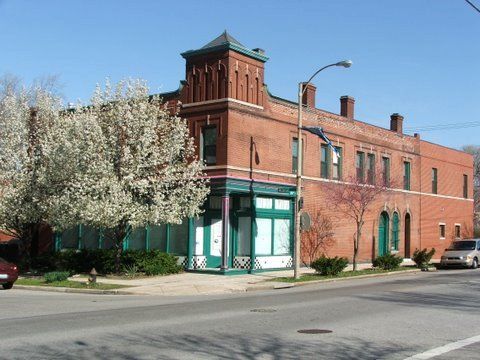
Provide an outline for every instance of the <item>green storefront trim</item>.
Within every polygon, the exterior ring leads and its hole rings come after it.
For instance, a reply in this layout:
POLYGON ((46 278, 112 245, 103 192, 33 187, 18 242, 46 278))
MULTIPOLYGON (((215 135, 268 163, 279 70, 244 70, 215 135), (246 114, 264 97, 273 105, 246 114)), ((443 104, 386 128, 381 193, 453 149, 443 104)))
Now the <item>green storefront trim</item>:
MULTIPOLYGON (((212 218, 216 219, 221 218, 221 208, 210 208, 210 197, 229 195, 232 206, 229 210, 230 227, 228 263, 229 269, 221 272, 235 274, 248 272, 271 271, 276 269, 255 269, 255 258, 264 257, 292 256, 293 246, 294 223, 295 185, 271 183, 224 177, 211 179, 211 192, 204 206, 204 211, 202 215, 204 220, 204 250, 202 255, 195 255, 195 218, 186 219, 188 228, 188 240, 185 253, 173 253, 177 256, 186 257, 186 266, 188 270, 197 271, 213 271, 213 273, 221 273, 216 269, 199 269, 193 270, 194 258, 206 256, 206 249, 210 236, 210 222, 212 218), (255 254, 256 243, 255 239, 257 218, 267 218, 272 220, 271 239, 271 254, 255 254), (275 219, 290 219, 290 252, 282 254, 274 254, 275 219), (250 217, 250 254, 238 254, 238 223, 239 217, 250 217), (258 209, 255 204, 258 197, 272 198, 272 209, 258 209), (233 264, 236 257, 244 258, 250 257, 250 267, 246 269, 233 268, 233 264), (289 209, 275 209, 275 199, 289 200, 289 209), (250 208, 241 208, 240 198, 250 198, 250 208)), ((129 250, 135 230, 136 248, 140 247, 138 231, 143 231, 143 249, 148 250, 152 249, 153 239, 152 226, 131 230, 123 244, 123 250, 129 250)), ((163 236, 155 242, 164 244, 159 250, 171 253, 171 248, 179 248, 172 245, 172 227, 177 225, 165 224, 163 236)), ((76 249, 83 249, 86 243, 92 244, 92 238, 87 243, 85 238, 86 234, 91 234, 84 225, 78 225, 76 229, 76 249)), ((103 229, 98 229, 96 243, 99 249, 105 248, 105 239, 103 229)), ((62 250, 62 233, 54 233, 55 250, 62 250)), ((69 243, 73 245, 75 241, 70 236, 69 243)))

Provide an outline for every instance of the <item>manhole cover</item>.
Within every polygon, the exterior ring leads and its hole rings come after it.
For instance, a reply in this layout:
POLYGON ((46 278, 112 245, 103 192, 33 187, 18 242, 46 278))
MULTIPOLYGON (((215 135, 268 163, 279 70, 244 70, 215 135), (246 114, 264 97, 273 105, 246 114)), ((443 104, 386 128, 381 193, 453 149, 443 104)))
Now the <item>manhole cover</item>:
POLYGON ((265 309, 259 308, 261 309, 254 309, 250 310, 251 312, 266 313, 272 313, 278 311, 274 309, 265 309))
POLYGON ((298 333, 307 334, 323 334, 330 333, 334 332, 332 330, 320 329, 302 329, 297 331, 298 333))

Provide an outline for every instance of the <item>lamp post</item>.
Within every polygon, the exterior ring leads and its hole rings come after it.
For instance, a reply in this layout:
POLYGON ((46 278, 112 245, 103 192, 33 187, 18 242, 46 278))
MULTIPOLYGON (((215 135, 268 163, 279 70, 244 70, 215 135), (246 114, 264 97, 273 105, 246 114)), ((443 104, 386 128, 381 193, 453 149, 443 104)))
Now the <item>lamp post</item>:
POLYGON ((336 63, 330 64, 319 69, 310 77, 308 81, 304 83, 300 82, 299 84, 298 99, 298 129, 297 140, 298 142, 297 169, 296 198, 295 215, 295 226, 294 249, 294 278, 297 279, 300 277, 300 242, 300 213, 301 193, 302 179, 303 157, 302 134, 302 98, 306 90, 307 86, 318 73, 329 67, 338 66, 348 68, 352 65, 352 61, 348 60, 344 60, 336 63))

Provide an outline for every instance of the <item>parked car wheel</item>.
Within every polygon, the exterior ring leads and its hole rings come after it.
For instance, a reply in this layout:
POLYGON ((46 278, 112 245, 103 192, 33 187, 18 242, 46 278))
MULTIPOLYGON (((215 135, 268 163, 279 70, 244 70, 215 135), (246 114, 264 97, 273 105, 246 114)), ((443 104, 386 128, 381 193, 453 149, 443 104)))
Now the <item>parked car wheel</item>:
POLYGON ((476 258, 474 258, 472 262, 472 264, 471 268, 473 269, 477 269, 478 267, 478 259, 476 258))
POLYGON ((2 285, 5 290, 11 289, 13 286, 13 282, 7 282, 9 283, 5 283, 2 285))

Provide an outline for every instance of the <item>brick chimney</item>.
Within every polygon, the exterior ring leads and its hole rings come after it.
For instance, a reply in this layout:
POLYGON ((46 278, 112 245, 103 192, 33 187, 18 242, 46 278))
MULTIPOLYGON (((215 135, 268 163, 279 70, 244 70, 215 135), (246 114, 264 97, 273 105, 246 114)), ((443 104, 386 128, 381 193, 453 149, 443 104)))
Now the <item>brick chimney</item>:
POLYGON ((355 100, 353 97, 347 96, 341 96, 340 99, 341 108, 340 111, 340 115, 349 119, 352 120, 354 119, 354 108, 355 100))
POLYGON ((306 85, 306 89, 303 94, 302 100, 302 104, 308 106, 306 107, 315 108, 315 102, 316 88, 313 84, 309 83, 308 85, 302 84, 302 90, 303 88, 304 90, 306 85))
POLYGON ((401 115, 397 113, 395 113, 390 116, 391 120, 390 125, 390 130, 396 132, 401 135, 403 134, 403 121, 404 117, 401 115))

